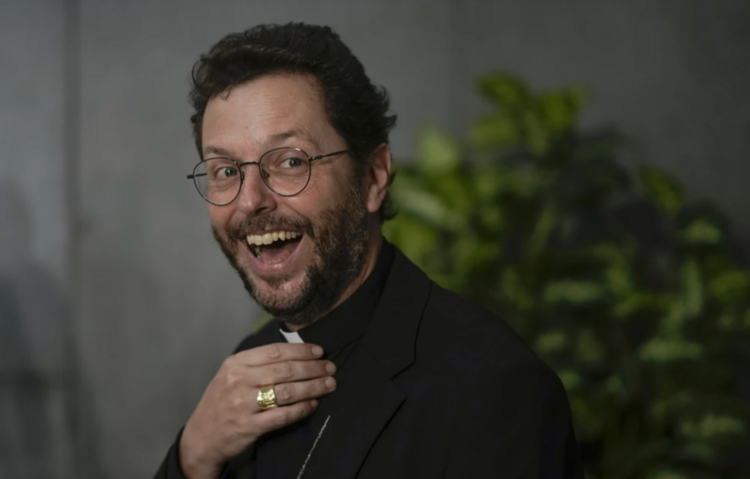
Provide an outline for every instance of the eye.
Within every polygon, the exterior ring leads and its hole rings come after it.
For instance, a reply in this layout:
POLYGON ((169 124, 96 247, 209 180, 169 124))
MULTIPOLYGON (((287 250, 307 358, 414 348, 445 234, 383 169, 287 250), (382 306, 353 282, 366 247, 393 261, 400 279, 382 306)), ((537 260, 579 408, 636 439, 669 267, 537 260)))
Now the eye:
POLYGON ((222 166, 214 172, 214 177, 219 180, 232 178, 238 174, 238 168, 231 166, 222 166))
POLYGON ((281 168, 292 169, 301 167, 304 163, 302 159, 295 157, 290 157, 283 160, 280 165, 281 168))

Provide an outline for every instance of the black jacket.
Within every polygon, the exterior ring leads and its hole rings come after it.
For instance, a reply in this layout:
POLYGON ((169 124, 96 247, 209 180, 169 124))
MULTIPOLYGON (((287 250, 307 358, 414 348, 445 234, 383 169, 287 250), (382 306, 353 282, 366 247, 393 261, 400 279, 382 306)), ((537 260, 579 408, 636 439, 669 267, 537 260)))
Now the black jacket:
MULTIPOLYGON (((368 329, 344 367, 336 373, 338 387, 309 419, 316 436, 328 418, 328 422, 306 464, 302 478, 348 479, 483 478, 583 478, 566 394, 559 379, 500 318, 432 282, 398 250, 383 292, 368 329)), ((279 460, 264 454, 264 439, 227 464, 221 477, 228 479, 243 478, 276 479, 275 466, 279 460)), ((238 351, 280 341, 278 321, 274 321, 242 342, 238 351)), ((156 479, 183 479, 174 445, 156 475, 156 479)), ((294 452, 287 457, 301 468, 310 450, 294 452)), ((284 440, 282 431, 266 441, 284 440)))

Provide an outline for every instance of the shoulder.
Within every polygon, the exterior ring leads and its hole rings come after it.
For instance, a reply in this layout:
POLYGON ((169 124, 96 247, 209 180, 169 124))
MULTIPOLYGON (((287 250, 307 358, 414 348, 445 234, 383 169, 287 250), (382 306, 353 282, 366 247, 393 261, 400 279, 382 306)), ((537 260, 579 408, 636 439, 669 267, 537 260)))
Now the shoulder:
POLYGON ((440 431, 449 431, 451 445, 446 457, 446 477, 466 477, 466 471, 489 471, 496 476, 519 477, 582 478, 568 400, 562 383, 554 371, 535 354, 502 318, 482 307, 432 283, 418 335, 414 369, 405 383, 419 407, 430 413, 430 418, 440 417, 446 419, 439 423, 440 431))
POLYGON ((501 317, 479 305, 433 283, 417 336, 416 353, 417 362, 421 361, 441 365, 444 371, 455 376, 465 383, 470 383, 481 378, 485 384, 488 378, 493 378, 507 386, 560 389, 562 386, 557 376, 501 317))

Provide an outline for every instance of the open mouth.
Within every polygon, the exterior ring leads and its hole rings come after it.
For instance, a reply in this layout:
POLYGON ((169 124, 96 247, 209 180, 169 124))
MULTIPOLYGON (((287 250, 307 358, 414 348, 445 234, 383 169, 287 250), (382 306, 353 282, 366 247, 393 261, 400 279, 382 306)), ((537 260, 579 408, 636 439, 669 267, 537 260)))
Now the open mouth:
POLYGON ((246 240, 252 254, 264 264, 274 264, 282 262, 292 254, 302 239, 303 233, 288 231, 275 231, 259 235, 247 235, 246 240))

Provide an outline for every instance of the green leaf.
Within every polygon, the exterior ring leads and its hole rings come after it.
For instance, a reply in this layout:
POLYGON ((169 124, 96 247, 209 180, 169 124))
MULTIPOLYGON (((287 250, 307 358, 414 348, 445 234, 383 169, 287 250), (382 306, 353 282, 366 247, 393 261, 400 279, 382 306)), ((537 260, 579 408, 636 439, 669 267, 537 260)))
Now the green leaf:
POLYGON ((718 436, 735 435, 740 435, 744 433, 745 429, 745 425, 742 420, 732 416, 710 413, 699 419, 691 419, 682 421, 679 430, 682 435, 689 439, 712 439, 718 436))
POLYGON ((496 73, 486 75, 480 78, 478 84, 480 93, 486 98, 502 107, 514 109, 522 108, 529 100, 530 94, 526 85, 518 78, 508 74, 496 73))
POLYGON ((425 129, 421 134, 418 144, 418 167, 424 173, 433 176, 448 173, 455 172, 462 163, 462 153, 460 148, 455 140, 436 129, 425 129))
POLYGON ((683 264, 680 272, 682 285, 682 293, 683 311, 688 319, 696 316, 701 312, 703 305, 703 288, 700 269, 696 259, 688 259, 683 264))
POLYGON ((507 170, 503 178, 502 186, 502 190, 523 199, 530 198, 542 191, 548 182, 548 178, 542 170, 535 168, 515 168, 517 169, 507 170))
POLYGON ((741 324, 737 315, 730 312, 723 312, 719 318, 717 324, 718 328, 722 331, 730 331, 734 329, 741 324))
POLYGON ((579 335, 577 342, 577 350, 578 356, 583 362, 592 363, 598 363, 603 358, 604 354, 603 349, 595 335, 590 330, 583 330, 579 335))
POLYGON ((428 272, 432 276, 434 272, 429 261, 430 256, 437 250, 438 240, 438 236, 436 230, 420 222, 403 215, 399 215, 394 219, 384 224, 384 233, 387 238, 402 250, 404 254, 428 272))
POLYGON ((610 291, 616 296, 622 297, 628 295, 633 291, 634 285, 631 269, 629 264, 623 261, 618 261, 611 264, 605 271, 605 278, 610 291))
MULTIPOLYGON (((478 214, 481 225, 492 233, 497 234, 503 230, 506 224, 506 217, 502 208, 498 205, 490 205, 483 208, 479 209, 478 214)), ((499 247, 501 239, 498 239, 498 243, 496 243, 499 247)))
POLYGON ((450 255, 454 263, 453 272, 456 277, 461 278, 462 282, 467 283, 473 278, 475 274, 493 260, 497 253, 497 249, 493 243, 482 242, 475 234, 463 232, 450 247, 450 255))
POLYGON ((580 109, 585 101, 586 93, 584 89, 571 89, 560 91, 548 92, 540 95, 538 99, 538 108, 540 112, 542 120, 547 126, 552 131, 559 134, 571 130, 576 124, 580 109))
POLYGON ((635 291, 618 300, 613 305, 613 312, 616 316, 621 318, 644 310, 661 311, 664 303, 669 299, 658 294, 654 294, 640 291, 635 291))
POLYGON ((535 345, 535 349, 542 355, 549 355, 557 352, 563 349, 567 345, 568 339, 567 335, 563 331, 557 330, 553 330, 542 333, 537 339, 535 345))
POLYGON ((532 259, 538 258, 545 248, 556 225, 557 221, 557 206, 553 203, 547 204, 539 215, 533 231, 528 241, 528 257, 532 259))
POLYGON ((515 268, 510 267, 503 272, 501 283, 502 287, 502 295, 512 304, 521 311, 530 311, 534 306, 534 299, 523 282, 518 272, 515 268))
POLYGON ((440 197, 432 193, 427 191, 417 183, 406 183, 407 178, 398 178, 401 182, 390 191, 397 207, 401 212, 418 217, 438 227, 446 226, 451 228, 460 229, 462 226, 462 220, 450 212, 440 197))
POLYGON ((682 185, 674 178, 662 170, 654 166, 646 165, 641 165, 638 170, 639 176, 646 193, 655 203, 658 207, 671 216, 675 216, 682 209, 684 198, 682 185))
POLYGON ((443 200, 443 202, 452 213, 466 218, 476 210, 476 204, 474 200, 474 192, 470 186, 470 182, 462 176, 453 174, 440 177, 432 186, 433 193, 443 200))
POLYGON ((704 290, 701 277, 701 272, 696 259, 690 258, 684 261, 680 269, 680 274, 681 286, 680 295, 672 300, 668 314, 663 318, 661 327, 664 334, 671 335, 679 334, 683 327, 684 322, 698 316, 702 312, 704 301, 704 290))
POLYGON ((704 441, 696 441, 677 448, 677 450, 675 455, 678 460, 685 460, 686 459, 692 462, 700 462, 706 464, 714 464, 717 457, 717 450, 713 445, 704 441))
POLYGON ((526 148, 537 157, 541 157, 548 153, 551 148, 551 135, 546 126, 534 112, 530 111, 526 111, 521 115, 524 134, 525 144, 526 148))
POLYGON ((722 272, 709 280, 709 293, 721 303, 725 305, 740 303, 747 300, 750 295, 750 272, 737 269, 733 269, 722 272))
POLYGON ((583 383, 583 379, 580 374, 576 371, 571 369, 565 369, 567 370, 560 371, 558 375, 566 390, 566 391, 570 392, 575 390, 580 387, 583 383))
POLYGON ((617 375, 613 375, 606 380, 604 384, 604 390, 610 394, 618 394, 622 392, 625 388, 624 382, 621 376, 617 375))
POLYGON ((703 353, 703 348, 701 344, 690 342, 676 338, 670 338, 654 337, 640 348, 638 355, 641 360, 646 362, 663 363, 677 361, 697 359, 701 357, 703 353))
POLYGON ((544 288, 543 299, 546 303, 566 303, 579 305, 591 303, 602 299, 605 293, 604 288, 598 283, 584 281, 568 280, 563 280, 550 283, 544 288))
POLYGON ((697 245, 702 244, 717 244, 721 242, 723 238, 723 234, 720 228, 714 224, 704 219, 697 219, 692 222, 682 231, 681 236, 684 241, 689 244, 693 244, 697 245))
POLYGON ((488 206, 492 202, 492 206, 496 206, 496 201, 498 194, 502 187, 503 181, 502 172, 496 171, 493 169, 485 168, 476 173, 471 176, 473 183, 473 187, 475 194, 479 200, 486 202, 484 206, 488 206))
POLYGON ((483 149, 506 148, 515 146, 519 144, 521 139, 518 125, 508 116, 501 114, 495 114, 481 118, 474 122, 469 131, 469 140, 473 146, 479 149, 483 149))

